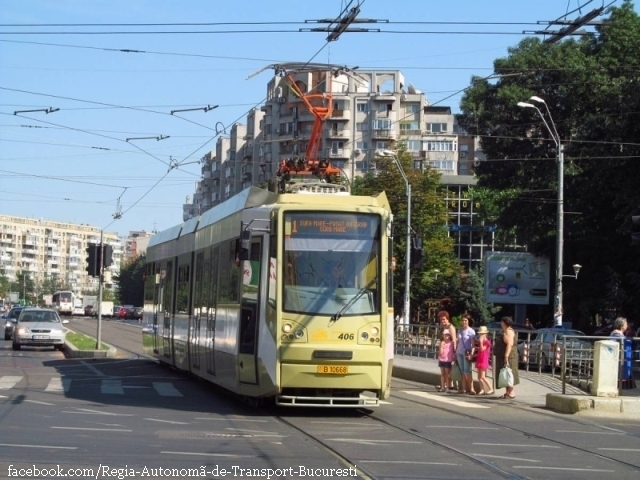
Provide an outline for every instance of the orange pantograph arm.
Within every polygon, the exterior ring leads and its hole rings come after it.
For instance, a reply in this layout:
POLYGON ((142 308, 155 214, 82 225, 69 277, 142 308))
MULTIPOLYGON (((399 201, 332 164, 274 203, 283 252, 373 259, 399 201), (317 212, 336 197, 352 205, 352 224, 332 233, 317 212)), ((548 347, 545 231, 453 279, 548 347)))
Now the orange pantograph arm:
POLYGON ((311 164, 316 164, 318 160, 318 154, 322 137, 322 131, 325 120, 331 116, 333 112, 332 91, 331 92, 332 76, 329 72, 328 76, 326 91, 329 93, 306 93, 301 91, 291 74, 287 74, 287 78, 290 82, 290 86, 305 104, 310 113, 315 116, 315 120, 306 153, 307 161, 311 164))

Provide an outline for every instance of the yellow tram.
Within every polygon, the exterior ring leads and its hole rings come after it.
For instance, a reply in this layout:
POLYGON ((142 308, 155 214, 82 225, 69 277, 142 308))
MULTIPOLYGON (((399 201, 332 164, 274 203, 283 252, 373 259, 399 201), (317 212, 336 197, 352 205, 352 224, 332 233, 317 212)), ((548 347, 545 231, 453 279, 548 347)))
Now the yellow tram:
POLYGON ((374 197, 353 196, 343 193, 318 194, 311 187, 298 193, 277 193, 251 187, 198 217, 154 235, 148 245, 145 281, 145 317, 149 327, 142 332, 145 351, 162 362, 192 373, 238 394, 258 401, 271 398, 280 406, 375 407, 389 395, 393 358, 393 319, 390 254, 392 217, 386 195, 382 193, 374 197))

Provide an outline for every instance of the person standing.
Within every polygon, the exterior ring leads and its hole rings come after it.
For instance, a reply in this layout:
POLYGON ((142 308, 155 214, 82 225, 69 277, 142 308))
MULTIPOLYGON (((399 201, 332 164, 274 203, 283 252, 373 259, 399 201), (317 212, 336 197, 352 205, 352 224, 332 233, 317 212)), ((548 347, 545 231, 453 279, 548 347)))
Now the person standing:
POLYGON ((518 352, 515 346, 516 342, 516 335, 513 326, 513 318, 506 316, 501 319, 501 323, 502 333, 497 335, 494 351, 496 359, 496 371, 500 371, 503 367, 508 365, 512 371, 514 379, 514 386, 506 388, 506 393, 499 398, 508 399, 515 399, 514 387, 519 384, 518 359, 518 352))
MULTIPOLYGON (((456 329, 454 325, 450 323, 450 317, 448 311, 443 310, 437 313, 437 317, 441 326, 441 333, 448 331, 451 337, 453 345, 453 351, 456 352, 456 341, 457 343, 456 329)), ((449 380, 449 389, 454 389, 453 381, 450 375, 449 380)), ((455 353, 454 355, 454 363, 455 361, 455 353)))
POLYGON ((613 330, 610 335, 610 337, 619 338, 625 338, 625 333, 628 327, 628 323, 626 318, 622 317, 618 317, 614 322, 613 330))
POLYGON ((476 365, 478 380, 481 390, 478 394, 483 395, 490 395, 494 393, 491 385, 488 380, 486 375, 489 368, 489 361, 491 353, 491 348, 492 344, 488 337, 488 330, 486 326, 481 326, 477 331, 477 342, 476 340, 477 356, 476 365))
POLYGON ((453 358, 454 358, 454 346, 449 330, 442 332, 439 348, 438 357, 438 363, 441 372, 440 381, 440 385, 437 390, 441 392, 446 392, 450 381, 453 358))
POLYGON ((475 339, 475 331, 471 328, 472 320, 470 315, 466 314, 462 316, 462 327, 458 334, 458 339, 456 349, 456 362, 461 371, 462 377, 462 383, 461 388, 457 393, 467 393, 471 395, 476 395, 473 384, 471 355, 474 347, 475 339))

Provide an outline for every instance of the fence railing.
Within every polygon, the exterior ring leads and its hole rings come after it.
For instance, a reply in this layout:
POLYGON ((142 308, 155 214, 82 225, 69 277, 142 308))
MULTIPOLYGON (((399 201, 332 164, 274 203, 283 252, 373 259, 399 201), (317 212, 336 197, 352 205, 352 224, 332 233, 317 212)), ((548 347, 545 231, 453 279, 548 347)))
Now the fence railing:
MULTIPOLYGON (((566 394, 566 383, 572 384, 589 393, 593 381, 594 359, 594 343, 599 340, 615 340, 620 341, 619 389, 635 388, 634 371, 640 368, 640 337, 626 338, 566 335, 565 333, 533 330, 529 332, 517 331, 518 339, 517 348, 520 367, 526 371, 536 371, 540 374, 548 372, 562 381, 562 393, 566 394)), ((442 328, 437 325, 398 325, 395 332, 395 355, 415 358, 437 359, 442 328)), ((489 336, 494 346, 496 335, 502 334, 500 330, 490 330, 489 336)))

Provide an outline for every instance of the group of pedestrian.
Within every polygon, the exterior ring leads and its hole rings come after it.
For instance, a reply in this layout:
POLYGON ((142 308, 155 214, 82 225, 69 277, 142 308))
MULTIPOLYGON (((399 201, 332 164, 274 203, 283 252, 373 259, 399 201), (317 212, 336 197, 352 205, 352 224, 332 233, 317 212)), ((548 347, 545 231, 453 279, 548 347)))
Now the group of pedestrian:
POLYGON ((456 391, 452 373, 454 369, 458 369, 459 377, 457 393, 473 395, 492 395, 494 391, 487 377, 487 372, 490 367, 492 352, 495 357, 497 372, 507 364, 512 368, 514 379, 513 386, 506 387, 506 393, 498 398, 509 399, 515 398, 514 386, 519 384, 518 369, 518 355, 516 347, 516 336, 513 326, 513 318, 504 316, 501 321, 502 332, 496 335, 494 346, 489 338, 489 332, 486 326, 480 326, 476 332, 472 327, 473 323, 472 317, 468 314, 462 315, 462 326, 458 332, 451 322, 448 312, 440 311, 437 317, 441 326, 441 333, 438 354, 438 363, 441 372, 440 379, 440 384, 436 389, 441 392, 456 391), (477 372, 477 379, 480 391, 476 392, 472 375, 472 371, 474 362, 477 372))

